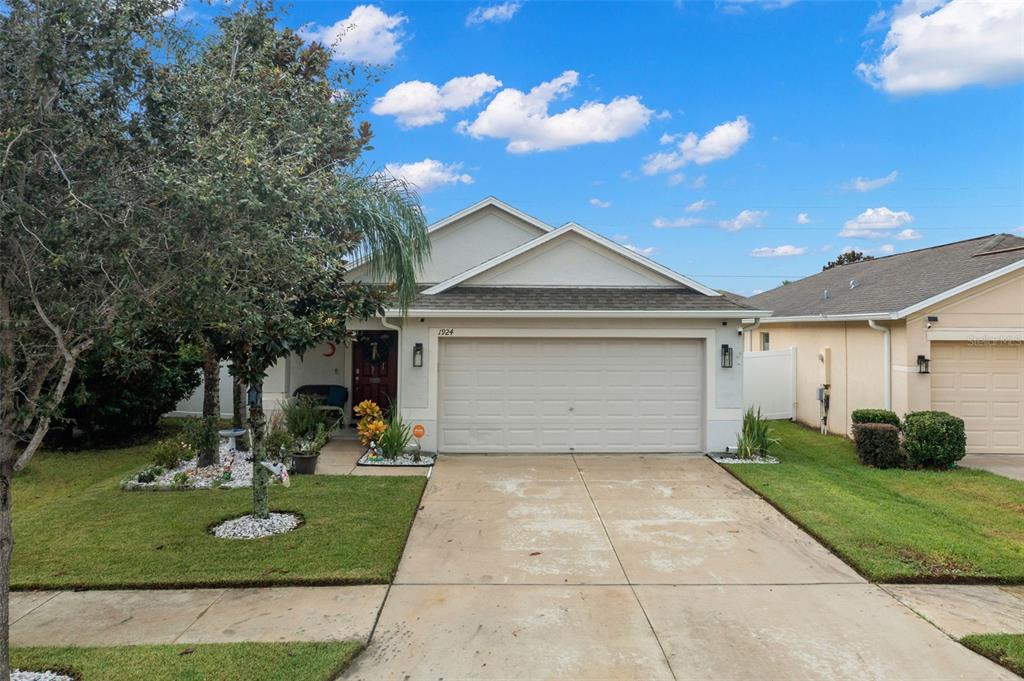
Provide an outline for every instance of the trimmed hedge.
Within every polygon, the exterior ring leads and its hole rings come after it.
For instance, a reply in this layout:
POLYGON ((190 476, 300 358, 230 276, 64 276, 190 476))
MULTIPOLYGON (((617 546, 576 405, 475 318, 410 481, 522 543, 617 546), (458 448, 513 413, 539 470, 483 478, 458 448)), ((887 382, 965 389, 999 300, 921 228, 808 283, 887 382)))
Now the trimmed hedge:
POLYGON ((904 448, 911 463, 915 466, 929 468, 950 468, 966 454, 966 443, 965 429, 963 420, 945 412, 935 411, 921 411, 906 414, 903 426, 904 448))
POLYGON ((894 468, 907 467, 907 456, 901 448, 899 431, 894 425, 886 423, 861 423, 854 426, 853 431, 855 444, 859 459, 863 464, 879 468, 894 468))
POLYGON ((858 409, 851 412, 851 419, 853 424, 866 424, 870 423, 879 424, 889 424, 899 429, 901 425, 900 419, 896 413, 892 411, 881 409, 858 409))

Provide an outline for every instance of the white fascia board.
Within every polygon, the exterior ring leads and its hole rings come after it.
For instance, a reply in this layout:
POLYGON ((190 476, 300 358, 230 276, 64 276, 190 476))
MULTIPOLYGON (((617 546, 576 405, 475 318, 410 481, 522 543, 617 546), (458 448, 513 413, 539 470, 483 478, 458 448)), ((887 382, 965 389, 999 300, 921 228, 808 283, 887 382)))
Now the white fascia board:
POLYGON ((1024 268, 1024 256, 1022 259, 969 281, 896 312, 896 318, 902 318, 925 309, 945 300, 1020 269, 1024 268))
POLYGON ((575 223, 567 223, 561 227, 495 257, 423 291, 424 295, 432 295, 443 292, 463 282, 533 249, 569 233, 574 233, 606 247, 633 262, 708 296, 720 296, 720 293, 669 269, 645 257, 639 255, 602 236, 590 231, 575 223))
POLYGON ((878 312, 876 313, 868 313, 825 315, 779 316, 774 316, 767 318, 761 320, 762 324, 781 323, 802 323, 825 322, 881 320, 896 319, 896 313, 890 312, 878 312))
MULTIPOLYGON (((464 309, 448 310, 432 309, 409 309, 403 314, 407 317, 512 317, 571 318, 678 318, 741 319, 752 314, 771 314, 766 311, 736 310, 553 310, 504 310, 482 309, 468 310, 464 309)), ((391 309, 386 312, 386 316, 402 316, 402 311, 395 309, 391 309)))
MULTIPOLYGON (((428 226, 427 235, 432 234, 457 221, 487 207, 495 207, 535 227, 545 233, 554 231, 554 227, 535 218, 509 205, 493 196, 489 196, 428 226)), ((369 256, 365 256, 349 264, 349 273, 364 264, 369 260, 369 256)))

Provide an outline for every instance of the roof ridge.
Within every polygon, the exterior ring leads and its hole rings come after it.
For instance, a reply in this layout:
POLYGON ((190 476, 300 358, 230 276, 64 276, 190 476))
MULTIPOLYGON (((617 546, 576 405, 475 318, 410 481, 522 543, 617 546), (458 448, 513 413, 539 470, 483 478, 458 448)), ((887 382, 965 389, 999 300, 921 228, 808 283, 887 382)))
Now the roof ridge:
POLYGON ((874 257, 870 260, 863 260, 839 266, 842 267, 875 261, 917 253, 924 251, 939 249, 985 239, 990 239, 1002 235, 997 233, 970 238, 957 241, 934 245, 886 255, 874 257))

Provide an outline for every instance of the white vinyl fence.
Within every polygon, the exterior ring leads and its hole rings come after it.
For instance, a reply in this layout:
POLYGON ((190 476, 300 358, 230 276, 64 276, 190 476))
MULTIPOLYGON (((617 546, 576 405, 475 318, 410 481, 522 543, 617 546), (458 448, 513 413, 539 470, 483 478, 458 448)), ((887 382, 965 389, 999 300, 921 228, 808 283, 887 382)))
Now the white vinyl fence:
POLYGON ((760 408, 763 417, 770 419, 795 419, 796 393, 796 347, 786 349, 754 352, 745 352, 743 358, 744 407, 760 408))

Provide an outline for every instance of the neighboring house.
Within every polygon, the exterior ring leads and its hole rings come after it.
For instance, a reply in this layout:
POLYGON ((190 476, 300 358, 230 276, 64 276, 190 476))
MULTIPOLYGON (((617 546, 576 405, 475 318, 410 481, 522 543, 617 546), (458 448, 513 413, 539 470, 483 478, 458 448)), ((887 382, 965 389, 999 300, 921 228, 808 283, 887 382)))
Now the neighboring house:
POLYGON ((827 383, 829 403, 827 430, 846 435, 850 430, 850 411, 861 407, 890 408, 899 413, 931 409, 949 412, 965 419, 969 452, 1024 453, 1024 239, 1003 233, 837 267, 749 298, 746 304, 772 310, 772 316, 746 332, 745 344, 749 351, 796 349, 796 419, 807 424, 819 425, 823 411, 817 389, 827 383))
MULTIPOLYGON (((351 389, 348 407, 364 399, 399 405, 407 422, 424 426, 423 449, 444 452, 700 452, 734 445, 742 411, 741 319, 762 314, 572 222, 556 229, 491 197, 430 226, 433 256, 420 273, 421 291, 405 316, 393 310, 385 318, 354 324, 359 339, 350 346, 325 346, 278 363, 264 382, 266 408, 271 409, 304 384, 340 384, 351 389), (733 366, 723 369, 723 347, 727 347, 733 366)), ((357 266, 351 275, 358 280, 365 272, 357 266)))

